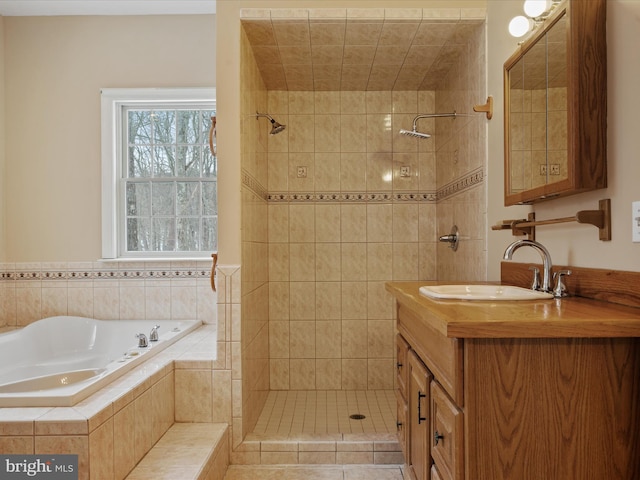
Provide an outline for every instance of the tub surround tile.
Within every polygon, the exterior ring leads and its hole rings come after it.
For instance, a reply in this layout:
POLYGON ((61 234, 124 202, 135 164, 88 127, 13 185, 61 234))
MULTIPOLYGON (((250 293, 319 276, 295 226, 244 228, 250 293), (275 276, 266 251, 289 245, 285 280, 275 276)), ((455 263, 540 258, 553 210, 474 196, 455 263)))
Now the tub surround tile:
POLYGON ((34 436, 0 436, 0 451, 4 454, 34 454, 34 436))
POLYGON ((52 409, 37 419, 35 423, 35 435, 85 435, 89 433, 89 428, 87 418, 72 407, 59 407, 52 409))
MULTIPOLYGON (((160 439, 174 421, 174 370, 178 357, 183 367, 189 367, 188 358, 193 355, 189 350, 195 346, 203 346, 216 338, 216 325, 205 325, 183 338, 150 361, 125 374, 108 386, 73 407, 19 408, 0 408, 0 446, 7 446, 1 450, 19 449, 23 453, 79 453, 80 478, 88 478, 90 468, 92 477, 123 479, 154 443, 160 439)), ((209 358, 207 376, 211 382, 213 361, 209 358)), ((199 371, 192 369, 183 369, 183 371, 199 371)), ((211 352, 210 357, 215 356, 215 352, 211 352)), ((195 355, 206 355, 202 352, 195 355)))
POLYGON ((114 415, 113 422, 114 452, 113 458, 114 470, 114 477, 119 480, 124 479, 129 472, 134 468, 138 460, 135 454, 135 430, 132 428, 135 423, 135 409, 134 405, 130 403, 125 407, 114 415))
POLYGON ((78 480, 89 480, 89 440, 88 436, 78 436, 57 435, 53 436, 35 436, 35 446, 34 450, 39 454, 74 454, 78 455, 78 480))
POLYGON ((89 435, 89 470, 91 479, 105 479, 114 478, 114 419, 110 418, 89 435))

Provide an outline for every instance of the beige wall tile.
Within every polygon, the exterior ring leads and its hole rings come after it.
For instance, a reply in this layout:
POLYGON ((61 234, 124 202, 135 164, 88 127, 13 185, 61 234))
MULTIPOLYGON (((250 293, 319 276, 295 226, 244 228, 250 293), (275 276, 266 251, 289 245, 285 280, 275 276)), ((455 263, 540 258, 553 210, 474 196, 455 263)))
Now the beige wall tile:
POLYGON ((177 422, 210 422, 212 415, 212 380, 210 370, 187 370, 179 369, 175 371, 175 417, 177 422))
POLYGON ((35 436, 35 454, 74 454, 78 455, 78 480, 89 480, 89 440, 88 436, 35 436))
POLYGON ((107 479, 114 478, 114 420, 111 418, 95 430, 89 436, 89 457, 90 479, 107 479))
POLYGON ((113 418, 113 432, 114 438, 118 440, 114 442, 113 449, 114 455, 113 459, 114 469, 114 478, 117 480, 123 480, 129 472, 133 469, 139 459, 136 458, 135 451, 135 430, 133 426, 135 423, 135 408, 133 402, 115 414, 113 418))

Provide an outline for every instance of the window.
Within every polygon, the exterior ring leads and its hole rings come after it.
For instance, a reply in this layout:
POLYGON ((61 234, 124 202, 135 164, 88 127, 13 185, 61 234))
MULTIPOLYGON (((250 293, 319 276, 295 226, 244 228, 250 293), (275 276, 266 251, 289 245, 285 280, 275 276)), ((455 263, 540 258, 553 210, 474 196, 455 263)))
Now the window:
POLYGON ((217 161, 209 146, 209 134, 215 111, 215 89, 102 89, 102 144, 103 258, 179 258, 208 256, 217 249, 217 161))

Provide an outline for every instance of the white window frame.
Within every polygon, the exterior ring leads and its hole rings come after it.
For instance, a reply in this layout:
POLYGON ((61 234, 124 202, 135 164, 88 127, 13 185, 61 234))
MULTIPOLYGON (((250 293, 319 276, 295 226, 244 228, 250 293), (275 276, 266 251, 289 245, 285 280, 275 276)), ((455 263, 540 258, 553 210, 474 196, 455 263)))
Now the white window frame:
POLYGON ((151 104, 161 103, 166 104, 177 103, 181 104, 190 103, 211 105, 215 110, 216 100, 216 88, 103 88, 101 92, 101 138, 102 176, 102 259, 124 259, 128 260, 145 259, 181 259, 192 258, 199 259, 209 257, 212 252, 126 252, 120 233, 123 227, 119 212, 124 212, 120 205, 122 196, 118 190, 122 173, 123 151, 120 147, 122 142, 122 109, 133 104, 151 104))

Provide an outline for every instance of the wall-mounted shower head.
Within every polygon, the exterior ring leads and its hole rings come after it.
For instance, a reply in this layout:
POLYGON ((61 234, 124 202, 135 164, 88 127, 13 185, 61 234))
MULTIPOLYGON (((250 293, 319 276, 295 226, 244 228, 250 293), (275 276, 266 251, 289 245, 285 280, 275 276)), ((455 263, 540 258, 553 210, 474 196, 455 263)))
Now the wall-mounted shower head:
POLYGON ((430 134, 419 132, 417 130, 417 120, 424 118, 450 117, 456 117, 457 115, 455 111, 451 113, 439 114, 424 114, 416 116, 413 121, 413 126, 412 130, 400 129, 399 133, 403 135, 411 136, 415 138, 424 139, 430 138, 431 136, 430 134))
POLYGON ((410 130, 400 129, 399 133, 403 135, 411 136, 415 138, 426 139, 431 137, 431 135, 426 133, 419 132, 414 129, 415 130, 410 130))
POLYGON ((275 120, 269 115, 267 114, 263 114, 256 112, 256 119, 261 118, 259 117, 264 117, 269 119, 272 125, 272 128, 270 132, 270 135, 274 135, 279 133, 285 130, 286 126, 286 125, 281 124, 275 120))

